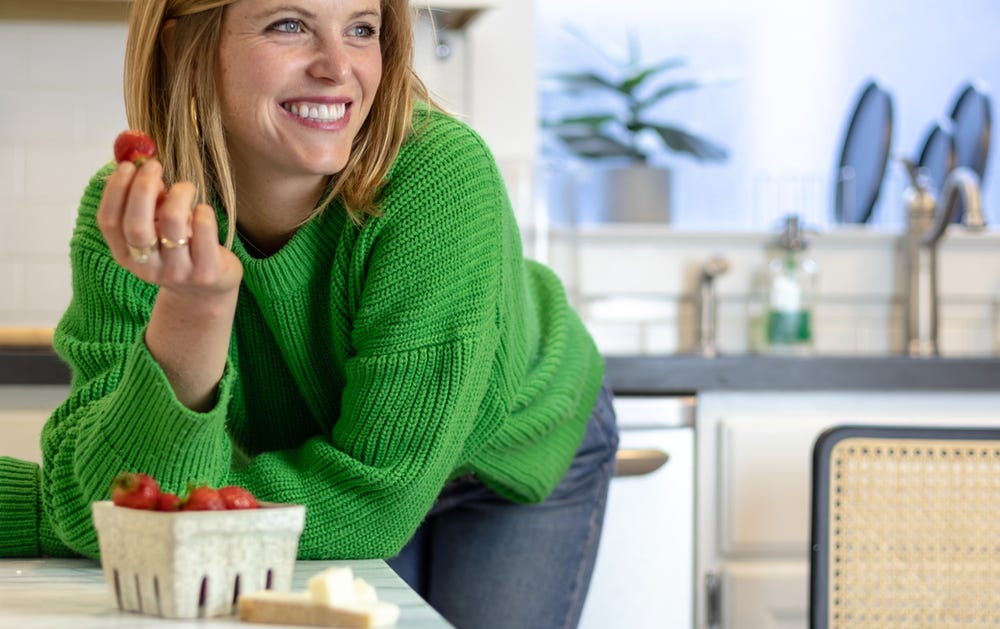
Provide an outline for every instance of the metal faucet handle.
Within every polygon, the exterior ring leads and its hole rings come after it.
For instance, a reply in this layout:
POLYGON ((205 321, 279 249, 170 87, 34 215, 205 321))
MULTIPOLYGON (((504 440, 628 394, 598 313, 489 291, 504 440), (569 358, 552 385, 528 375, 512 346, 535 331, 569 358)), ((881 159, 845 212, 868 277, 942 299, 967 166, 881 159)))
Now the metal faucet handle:
POLYGON ((928 191, 934 188, 932 181, 926 169, 920 166, 910 158, 898 154, 895 159, 904 165, 905 170, 909 177, 910 183, 913 187, 921 191, 928 191))
MULTIPOLYGON (((978 231, 986 228, 986 223, 982 207, 981 192, 981 180, 975 171, 967 167, 958 167, 950 172, 948 179, 955 179, 954 188, 950 188, 947 180, 944 190, 955 189, 954 193, 963 199, 965 210, 963 221, 964 226, 969 230, 978 231)), ((942 203, 948 203, 949 199, 942 197, 942 203)))
POLYGON ((724 257, 718 255, 711 258, 702 265, 701 274, 702 281, 709 281, 727 272, 730 268, 730 261, 724 257))
POLYGON ((698 341, 700 353, 707 357, 713 357, 718 354, 717 341, 717 297, 714 286, 714 279, 727 272, 731 266, 729 260, 720 255, 716 255, 705 262, 701 267, 699 296, 698 303, 698 341))
POLYGON ((926 246, 934 246, 945 232, 959 206, 958 200, 962 201, 965 207, 965 214, 962 222, 966 228, 974 231, 984 229, 986 225, 982 209, 980 190, 980 181, 978 175, 968 167, 960 166, 952 170, 948 175, 943 185, 934 214, 935 218, 933 226, 924 236, 922 244, 926 246))

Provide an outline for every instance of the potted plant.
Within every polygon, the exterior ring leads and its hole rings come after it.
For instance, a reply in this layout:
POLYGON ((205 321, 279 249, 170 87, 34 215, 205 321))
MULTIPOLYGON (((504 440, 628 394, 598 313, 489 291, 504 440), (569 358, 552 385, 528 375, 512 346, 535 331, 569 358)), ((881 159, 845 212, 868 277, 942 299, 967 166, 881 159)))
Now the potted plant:
POLYGON ((687 65, 683 58, 667 58, 648 65, 642 62, 635 33, 629 33, 626 59, 617 59, 578 32, 572 31, 607 61, 607 69, 595 69, 550 75, 562 92, 584 106, 584 110, 542 120, 542 126, 570 153, 596 168, 587 169, 581 185, 588 189, 577 196, 593 204, 583 221, 669 222, 671 173, 669 168, 653 159, 660 154, 673 152, 702 161, 722 161, 728 158, 727 150, 719 144, 689 131, 678 125, 656 119, 651 112, 654 107, 677 95, 703 88, 709 82, 688 78, 672 80, 666 74, 687 65))

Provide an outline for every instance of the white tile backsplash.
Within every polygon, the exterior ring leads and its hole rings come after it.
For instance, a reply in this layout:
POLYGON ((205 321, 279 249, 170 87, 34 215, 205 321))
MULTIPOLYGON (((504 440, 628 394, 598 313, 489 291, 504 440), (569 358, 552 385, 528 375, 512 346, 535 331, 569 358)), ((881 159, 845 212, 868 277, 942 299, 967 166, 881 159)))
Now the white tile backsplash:
MULTIPOLYGON (((679 232, 660 225, 618 225, 595 228, 554 228, 547 233, 548 262, 562 278, 602 350, 609 354, 648 354, 697 351, 697 282, 701 265, 718 254, 729 260, 732 268, 714 281, 718 299, 717 343, 720 353, 743 353, 753 349, 749 322, 756 300, 753 279, 767 259, 767 247, 774 235, 714 232, 679 232)), ((811 235, 808 253, 819 266, 814 322, 814 352, 828 355, 880 355, 901 353, 903 312, 901 234, 852 228, 811 235)), ((941 305, 939 341, 942 355, 985 356, 998 354, 1000 321, 1000 231, 973 235, 953 227, 940 244, 939 261, 941 305)))
MULTIPOLYGON (((105 141, 99 144, 39 144, 28 146, 25 152, 25 197, 33 203, 65 203, 70 197, 73 201, 70 216, 74 215, 83 192, 88 183, 100 167, 113 157, 112 145, 105 141)), ((126 127, 123 121, 117 126, 117 130, 107 136, 113 138, 126 127)))
POLYGON ((57 86, 67 90, 105 90, 117 95, 121 89, 121 84, 125 28, 123 23, 53 21, 25 26, 30 34, 27 43, 27 72, 24 78, 29 84, 42 88, 57 86))
POLYGON ((68 304, 71 293, 71 281, 70 270, 65 254, 58 261, 29 261, 25 263, 25 272, 30 281, 26 288, 25 308, 28 313, 55 313, 62 314, 68 304))
POLYGON ((6 86, 27 84, 29 77, 29 45, 30 39, 35 30, 30 27, 24 28, 24 23, 15 23, 11 24, 0 24, 0 76, 5 80, 1 83, 6 86))
POLYGON ((62 203, 45 203, 24 201, 12 204, 10 212, 5 221, 4 237, 0 241, 5 255, 19 258, 24 261, 51 261, 68 259, 69 245, 75 214, 62 203))
MULTIPOLYGON (((20 320, 25 307, 25 275, 23 262, 12 257, 0 257, 0 322, 27 325, 31 322, 20 320)), ((3 250, 3 240, 0 239, 0 250, 3 250)), ((0 230, 0 238, 7 232, 0 230)))
POLYGON ((25 152, 23 147, 14 145, 0 146, 0 203, 5 208, 10 201, 22 199, 24 195, 25 184, 24 173, 25 152))
POLYGON ((80 113, 75 107, 77 95, 74 91, 58 86, 13 86, 5 85, 0 89, 0 138, 4 143, 37 144, 59 144, 78 141, 81 127, 79 121, 80 113))
POLYGON ((0 325, 55 326, 71 296, 68 260, 68 245, 81 195, 90 177, 111 155, 110 141, 126 126, 121 86, 126 26, 123 22, 0 21, 0 325))

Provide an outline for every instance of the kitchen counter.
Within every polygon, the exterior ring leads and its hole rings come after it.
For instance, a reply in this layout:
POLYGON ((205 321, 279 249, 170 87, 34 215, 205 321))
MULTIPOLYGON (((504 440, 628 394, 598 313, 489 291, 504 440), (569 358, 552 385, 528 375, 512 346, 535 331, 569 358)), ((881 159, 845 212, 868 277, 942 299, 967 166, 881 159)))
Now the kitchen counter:
MULTIPOLYGON (((105 583, 100 563, 86 559, 1 559, 0 564, 0 626, 24 629, 96 629, 161 627, 165 629, 189 629, 197 627, 268 627, 240 622, 234 616, 195 620, 163 619, 119 610, 105 583)), ((383 560, 365 560, 361 561, 297 561, 292 590, 303 591, 310 576, 333 565, 350 565, 355 574, 375 586, 380 599, 400 605, 401 614, 395 629, 445 629, 452 627, 411 589, 383 560)))
POLYGON ((930 390, 1000 390, 1000 359, 984 358, 913 358, 901 356, 875 357, 786 357, 749 355, 708 358, 691 355, 672 355, 668 356, 609 356, 606 360, 609 385, 618 394, 643 395, 688 395, 708 391, 855 391, 930 390))
MULTIPOLYGON (((691 395, 702 391, 749 390, 833 391, 842 390, 1000 390, 1000 358, 912 358, 901 356, 871 357, 826 356, 804 357, 788 357, 745 355, 708 358, 691 355, 639 356, 613 356, 606 357, 608 382, 618 394, 641 395, 691 395)), ((69 371, 49 347, 22 347, 0 347, 0 385, 65 384, 69 382, 69 371)))
POLYGON ((70 380, 70 371, 49 346, 0 346, 0 385, 51 385, 68 384, 70 380))

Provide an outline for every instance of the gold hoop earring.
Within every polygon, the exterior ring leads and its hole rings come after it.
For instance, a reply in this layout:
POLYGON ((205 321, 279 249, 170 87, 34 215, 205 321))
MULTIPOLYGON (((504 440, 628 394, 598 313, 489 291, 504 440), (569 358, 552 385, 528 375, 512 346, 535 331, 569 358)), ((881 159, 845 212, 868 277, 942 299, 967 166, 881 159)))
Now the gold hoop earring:
POLYGON ((194 96, 192 96, 189 103, 189 113, 190 121, 196 137, 200 143, 202 135, 200 127, 196 101, 194 96))

